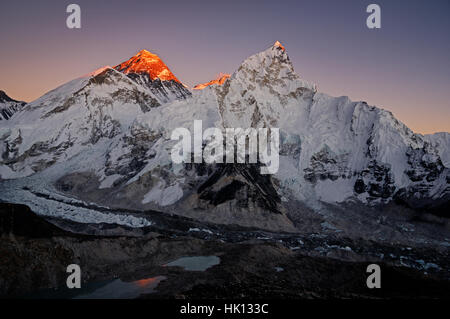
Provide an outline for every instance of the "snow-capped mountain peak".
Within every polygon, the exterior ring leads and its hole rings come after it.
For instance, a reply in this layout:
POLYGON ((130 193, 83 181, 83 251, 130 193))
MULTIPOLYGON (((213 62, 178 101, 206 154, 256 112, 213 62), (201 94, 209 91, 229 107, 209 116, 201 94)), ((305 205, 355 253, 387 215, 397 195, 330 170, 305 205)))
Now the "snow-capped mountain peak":
POLYGON ((294 107, 303 96, 317 91, 316 85, 303 80, 295 71, 284 47, 278 41, 273 45, 264 51, 248 57, 223 86, 217 87, 219 108, 225 125, 229 127, 253 127, 276 126, 279 120, 290 106, 294 107))
POLYGON ((141 74, 145 74, 149 76, 150 80, 160 79, 162 81, 173 81, 181 83, 162 60, 161 60, 159 56, 146 50, 142 50, 128 60, 116 66, 115 69, 126 74, 133 73, 141 74))
POLYGON ((193 89, 196 90, 201 90, 209 86, 216 85, 223 85, 227 79, 229 79, 231 75, 230 74, 226 74, 220 73, 218 77, 215 79, 208 82, 196 85, 193 89))
POLYGON ((165 103, 176 100, 181 100, 191 96, 191 92, 186 87, 183 83, 181 83, 159 56, 146 50, 142 50, 128 60, 114 67, 114 69, 126 75, 135 82, 146 88, 154 95, 155 95, 160 103, 165 103))
POLYGON ((273 46, 274 47, 282 49, 284 51, 285 51, 285 47, 278 41, 276 41, 273 46))

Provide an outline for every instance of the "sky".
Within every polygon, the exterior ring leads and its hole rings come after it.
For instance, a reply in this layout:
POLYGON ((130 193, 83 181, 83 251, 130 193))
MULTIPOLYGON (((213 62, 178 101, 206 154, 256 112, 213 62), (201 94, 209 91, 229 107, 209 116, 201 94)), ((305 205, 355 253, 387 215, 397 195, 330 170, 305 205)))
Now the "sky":
POLYGON ((335 96, 345 95, 356 101, 362 101, 392 111, 398 119, 418 133, 450 132, 450 0, 394 0, 389 1, 371 0, 323 0, 309 1, 291 0, 161 1, 74 0, 68 1, 41 1, 3 0, 0 5, 0 88, 14 99, 31 101, 62 84, 106 65, 114 66, 128 59, 143 48, 158 54, 180 80, 190 87, 209 81, 221 73, 233 73, 248 56, 264 50, 278 40, 284 45, 297 73, 303 78, 318 85, 319 91, 335 96), (71 2, 81 6, 81 29, 68 29, 66 8, 71 2), (381 6, 381 29, 368 29, 366 8, 371 2, 381 6))

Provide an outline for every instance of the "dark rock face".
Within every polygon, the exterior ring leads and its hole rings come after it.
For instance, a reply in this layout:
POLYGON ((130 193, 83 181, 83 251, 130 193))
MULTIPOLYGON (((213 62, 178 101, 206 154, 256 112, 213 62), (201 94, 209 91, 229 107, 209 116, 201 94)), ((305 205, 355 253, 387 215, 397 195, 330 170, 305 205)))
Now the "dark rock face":
POLYGON ((398 191, 394 196, 395 202, 420 212, 430 213, 439 216, 450 218, 450 186, 447 185, 446 194, 438 199, 434 199, 428 196, 422 196, 420 192, 428 192, 427 186, 416 185, 415 187, 403 188, 398 191))
POLYGON ((354 191, 359 194, 366 192, 367 188, 367 187, 362 179, 357 179, 354 186, 354 191))
POLYGON ((427 151, 427 144, 421 149, 408 149, 407 153, 408 163, 411 168, 405 171, 406 174, 413 183, 407 187, 401 189, 395 194, 394 199, 397 203, 400 203, 408 207, 446 217, 450 217, 450 170, 444 167, 439 156, 433 154, 427 151), (434 193, 437 186, 444 190, 439 198, 435 198, 434 193))
POLYGON ((2 154, 2 158, 6 165, 13 165, 22 161, 29 157, 35 157, 44 154, 51 154, 51 158, 34 163, 31 167, 33 171, 38 172, 50 166, 56 162, 57 157, 61 154, 67 149, 73 145, 73 143, 69 141, 63 142, 55 146, 51 146, 46 142, 38 142, 34 144, 27 150, 22 154, 18 156, 18 147, 21 142, 21 138, 19 134, 19 137, 11 143, 6 143, 6 147, 4 152, 2 154))
POLYGON ((21 110, 21 108, 25 105, 24 101, 23 103, 16 103, 7 107, 0 109, 0 120, 8 120, 17 112, 21 110))
POLYGON ((11 102, 20 102, 18 101, 17 101, 9 97, 4 91, 0 90, 0 103, 11 102))
POLYGON ((350 177, 350 173, 346 167, 347 161, 347 155, 345 154, 337 155, 332 153, 330 149, 325 146, 322 150, 312 156, 310 160, 310 167, 304 169, 304 178, 308 181, 314 183, 319 180, 324 180, 329 179, 334 181, 341 177, 344 178, 350 177))
POLYGON ((117 158, 112 158, 111 153, 108 153, 106 157, 105 174, 108 175, 119 174, 130 178, 141 170, 145 165, 148 160, 152 158, 151 154, 147 154, 147 153, 155 142, 162 136, 161 132, 153 132, 138 126, 133 126, 128 133, 123 136, 120 141, 119 147, 127 151, 125 152, 117 158))
POLYGON ((381 198, 386 199, 391 197, 394 193, 396 189, 394 185, 394 180, 391 173, 390 167, 384 164, 377 163, 376 161, 371 161, 366 169, 362 170, 358 175, 359 177, 356 181, 354 187, 355 192, 359 194, 367 192, 369 196, 373 199, 381 198))
POLYGON ((233 165, 219 164, 205 182, 201 184, 197 190, 200 199, 206 201, 215 206, 228 201, 235 199, 238 207, 246 209, 254 205, 268 211, 279 214, 281 200, 272 182, 270 175, 260 175, 260 166, 253 164, 235 164, 233 165))
POLYGON ((408 164, 412 167, 405 172, 413 182, 421 182, 419 181, 433 182, 437 179, 444 169, 444 167, 439 157, 430 155, 424 148, 420 149, 415 149, 409 148, 406 154, 408 158, 408 164))
POLYGON ((26 104, 25 102, 15 100, 9 97, 5 92, 0 90, 0 120, 9 120, 12 116, 23 108, 26 104))
POLYGON ((174 96, 176 100, 177 99, 185 99, 191 96, 191 92, 187 89, 180 83, 173 80, 166 81, 162 81, 157 78, 153 80, 149 78, 148 74, 128 73, 126 75, 135 82, 147 88, 163 103, 170 101, 174 96))
POLYGON ((0 203, 0 236, 9 236, 9 235, 26 237, 31 238, 48 238, 54 236, 68 235, 68 233, 60 229, 54 225, 37 216, 34 212, 32 212, 28 206, 24 205, 5 203, 0 203))

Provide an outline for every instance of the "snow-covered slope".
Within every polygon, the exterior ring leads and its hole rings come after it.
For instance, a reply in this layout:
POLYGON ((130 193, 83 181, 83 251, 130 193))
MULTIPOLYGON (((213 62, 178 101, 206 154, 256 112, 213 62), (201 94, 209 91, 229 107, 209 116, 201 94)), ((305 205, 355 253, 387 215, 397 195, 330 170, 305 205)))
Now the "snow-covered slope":
POLYGON ((42 97, 28 104, 15 117, 0 128, 0 151, 2 155, 2 165, 1 174, 2 178, 26 176, 42 170, 57 162, 67 160, 85 149, 93 146, 102 138, 112 139, 129 129, 130 125, 138 115, 147 112, 152 108, 160 105, 156 98, 144 88, 137 84, 121 73, 108 67, 102 72, 94 76, 76 79, 46 94, 42 97))
POLYGON ((148 65, 160 61, 149 53, 142 52, 114 69, 108 68, 96 75, 74 80, 31 103, 0 130, 0 175, 3 180, 34 174, 43 182, 54 185, 56 190, 102 205, 143 210, 152 208, 212 221, 287 230, 293 228, 285 212, 300 202, 315 210, 322 203, 340 203, 351 200, 371 205, 399 201, 411 206, 445 210, 450 199, 449 133, 426 136, 414 133, 387 111, 342 97, 332 97, 318 91, 317 86, 306 81, 296 74, 284 47, 278 42, 264 51, 250 57, 221 85, 209 85, 185 95, 163 94, 154 85, 161 84, 167 93, 167 82, 183 87, 168 69, 151 67, 153 74, 148 72, 148 65), (210 164, 174 164, 169 155, 175 142, 170 139, 172 131, 179 127, 192 128, 194 120, 202 120, 204 129, 210 127, 226 128, 271 127, 280 129, 280 165, 277 174, 261 176, 256 165, 210 164))
POLYGON ((5 92, 0 90, 0 121, 3 120, 8 120, 16 113, 21 110, 26 103, 21 101, 17 101, 9 97, 5 92))

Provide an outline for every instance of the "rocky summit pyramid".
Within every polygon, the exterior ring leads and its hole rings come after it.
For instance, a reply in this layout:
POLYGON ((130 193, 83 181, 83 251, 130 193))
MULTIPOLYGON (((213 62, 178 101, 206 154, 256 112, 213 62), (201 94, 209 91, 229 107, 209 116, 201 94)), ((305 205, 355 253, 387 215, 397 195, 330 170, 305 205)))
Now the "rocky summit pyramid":
MULTIPOLYGON (((202 90, 188 91, 157 56, 143 50, 126 62, 65 84, 26 106, 0 129, 0 174, 1 184, 0 200, 13 200, 30 205, 36 211, 84 222, 114 219, 133 226, 143 221, 120 215, 102 215, 92 210, 92 206, 143 211, 151 209, 217 223, 236 224, 273 230, 295 231, 302 228, 350 231, 348 212, 364 211, 391 204, 447 216, 450 197, 450 134, 444 133, 424 136, 413 132, 388 111, 343 97, 333 97, 320 92, 316 85, 305 80, 295 72, 284 45, 278 42, 267 49, 246 59, 231 76, 217 85, 205 85, 202 90), (204 128, 254 128, 271 127, 280 129, 280 163, 278 173, 262 176, 256 166, 248 164, 174 164, 170 156, 172 146, 171 133, 176 128, 183 127, 192 130, 193 120, 202 120, 204 128), (75 211, 70 207, 74 203, 91 203, 75 211)), ((362 225, 370 223, 362 212, 359 216, 362 225)))
POLYGON ((152 53, 146 50, 142 50, 128 60, 116 66, 115 69, 125 74, 136 82, 147 88, 162 102, 167 102, 178 99, 184 99, 190 96, 190 92, 176 77, 158 55, 152 53))

